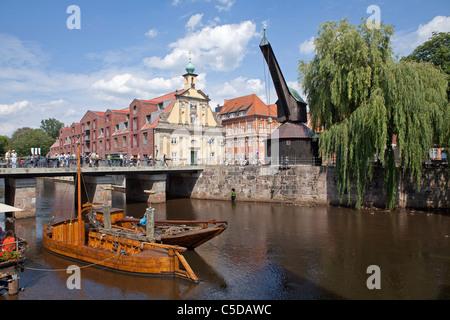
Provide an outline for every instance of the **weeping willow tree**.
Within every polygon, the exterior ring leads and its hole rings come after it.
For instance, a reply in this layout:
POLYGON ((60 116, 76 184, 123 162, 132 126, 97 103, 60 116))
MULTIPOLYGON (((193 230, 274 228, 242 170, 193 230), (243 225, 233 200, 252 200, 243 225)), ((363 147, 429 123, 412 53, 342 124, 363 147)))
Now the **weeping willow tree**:
POLYGON ((388 208, 394 208, 398 181, 401 172, 395 161, 393 143, 396 142, 400 165, 404 173, 409 172, 411 178, 420 183, 422 162, 427 159, 434 137, 439 137, 443 131, 448 130, 448 124, 444 120, 448 115, 449 107, 446 94, 447 80, 442 71, 428 63, 398 62, 394 60, 390 41, 394 27, 382 24, 379 29, 369 29, 364 21, 357 27, 345 19, 339 22, 327 22, 319 27, 318 37, 314 40, 315 48, 315 58, 310 62, 300 61, 298 71, 300 81, 308 97, 311 119, 315 132, 320 132, 319 146, 325 159, 336 158, 336 178, 341 199, 347 190, 349 205, 351 194, 351 182, 356 184, 356 206, 360 208, 365 191, 367 178, 372 179, 376 159, 380 159, 385 173, 385 189, 388 208))

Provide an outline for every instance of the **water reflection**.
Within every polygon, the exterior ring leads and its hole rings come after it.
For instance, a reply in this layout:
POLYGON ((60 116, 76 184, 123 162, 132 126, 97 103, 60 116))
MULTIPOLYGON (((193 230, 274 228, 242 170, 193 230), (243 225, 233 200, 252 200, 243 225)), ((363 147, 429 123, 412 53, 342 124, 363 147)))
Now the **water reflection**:
MULTIPOLYGON (((54 211, 70 211, 73 191, 65 184, 40 181, 36 218, 16 221, 14 226, 17 234, 30 241, 27 269, 21 276, 20 285, 26 289, 19 295, 18 299, 450 299, 450 217, 446 216, 409 211, 391 213, 379 210, 355 210, 340 208, 317 207, 313 208, 257 203, 236 203, 182 199, 173 199, 164 204, 155 204, 157 219, 213 219, 228 220, 230 226, 220 236, 192 251, 186 252, 185 256, 201 282, 197 285, 178 278, 146 277, 134 276, 98 268, 82 268, 82 290, 68 290, 65 284, 68 276, 65 272, 45 271, 41 270, 63 270, 76 262, 43 251, 41 231, 44 224, 51 222, 54 211), (381 290, 369 290, 366 285, 367 269, 371 265, 378 265, 381 269, 381 290)), ((126 204, 123 193, 114 193, 113 206, 125 207, 127 215, 139 218, 145 213, 146 204, 126 204)), ((0 215, 0 224, 5 223, 4 215, 0 215)))

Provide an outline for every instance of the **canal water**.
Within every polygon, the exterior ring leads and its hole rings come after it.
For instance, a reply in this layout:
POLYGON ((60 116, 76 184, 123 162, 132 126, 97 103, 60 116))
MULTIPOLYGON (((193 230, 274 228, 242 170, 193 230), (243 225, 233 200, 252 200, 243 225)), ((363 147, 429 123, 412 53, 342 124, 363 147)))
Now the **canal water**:
MULTIPOLYGON (((36 218, 14 221, 16 234, 27 239, 30 245, 24 272, 20 274, 20 287, 24 289, 15 298, 4 294, 1 299, 35 300, 40 299, 104 299, 216 300, 346 299, 450 299, 450 216, 409 210, 390 212, 379 210, 357 210, 333 207, 303 207, 277 204, 196 200, 186 199, 173 199, 164 204, 155 205, 157 219, 219 219, 228 221, 228 229, 218 237, 192 251, 184 254, 200 281, 198 284, 177 278, 134 276, 93 267, 81 268, 81 290, 68 290, 66 283, 69 276, 66 272, 67 267, 75 264, 81 267, 85 264, 56 256, 44 250, 41 233, 43 225, 49 223, 56 212, 71 212, 73 185, 45 181, 39 180, 36 218), (367 283, 375 283, 379 279, 380 289, 369 289, 367 283), (370 266, 378 266, 378 271, 371 271, 370 266)), ((126 206, 127 215, 139 218, 143 216, 147 204, 126 204, 122 192, 114 194, 113 206, 126 206)), ((4 214, 0 214, 0 227, 11 226, 4 214)), ((0 197, 4 196, 4 186, 0 183, 0 197)))

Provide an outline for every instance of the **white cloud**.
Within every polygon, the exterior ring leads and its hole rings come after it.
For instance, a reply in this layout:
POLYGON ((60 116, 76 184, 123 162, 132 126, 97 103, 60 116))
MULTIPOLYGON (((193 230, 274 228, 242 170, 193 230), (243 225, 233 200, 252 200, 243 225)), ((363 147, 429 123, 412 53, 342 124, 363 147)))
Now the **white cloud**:
POLYGON ((187 29, 190 31, 194 31, 194 29, 198 26, 202 26, 201 19, 202 21, 203 14, 196 14, 192 16, 191 17, 187 23, 186 25, 186 29, 187 29))
POLYGON ((400 31, 395 33, 393 39, 393 44, 394 52, 401 56, 410 54, 414 49, 422 44, 428 40, 432 35, 432 31, 439 32, 450 32, 450 17, 444 16, 437 16, 424 25, 420 24, 416 30, 407 32, 408 31, 400 31))
POLYGON ((135 98, 142 99, 149 99, 183 88, 183 79, 181 76, 165 79, 167 78, 160 77, 149 79, 136 75, 128 73, 115 75, 108 79, 101 79, 92 84, 91 89, 94 93, 94 99, 113 102, 120 105, 121 103, 124 107, 127 105, 135 98))
POLYGON ((309 55, 313 53, 315 49, 314 40, 316 38, 312 37, 303 42, 299 47, 300 53, 305 55, 309 55))
POLYGON ((40 66, 47 60, 47 55, 43 53, 39 44, 35 42, 29 41, 24 41, 14 36, 7 34, 0 34, 0 66, 6 66, 11 68, 28 67, 32 67, 32 68, 40 66))
POLYGON ((188 59, 188 51, 192 51, 192 60, 194 65, 204 68, 209 68, 216 71, 228 71, 236 69, 241 63, 246 53, 248 43, 256 34, 256 25, 250 21, 245 21, 238 24, 230 24, 213 27, 206 27, 196 32, 189 33, 184 37, 169 45, 169 48, 173 48, 172 52, 164 57, 150 57, 144 59, 144 63, 149 67, 163 69, 170 69, 177 71, 184 67, 187 63, 188 59))
POLYGON ((0 135, 5 135, 10 136, 19 128, 25 127, 38 128, 42 119, 52 118, 57 118, 65 112, 64 106, 68 104, 65 100, 61 99, 48 102, 37 103, 33 103, 27 100, 16 102, 9 104, 0 104, 0 135))
POLYGON ((216 6, 216 10, 217 8, 219 12, 224 11, 229 11, 234 4, 235 2, 235 0, 218 0, 219 4, 217 5, 216 6))
POLYGON ((150 29, 149 31, 145 33, 145 37, 146 36, 150 38, 154 38, 158 35, 158 31, 155 29, 150 29))
MULTIPOLYGON (((253 79, 241 76, 226 82, 209 86, 208 89, 209 92, 214 92, 214 94, 211 98, 210 106, 214 109, 218 104, 223 105, 225 99, 230 99, 245 96, 252 94, 256 94, 263 102, 267 103, 268 97, 265 90, 265 83, 259 79, 253 79)), ((276 100, 276 94, 272 87, 270 94, 271 100, 276 100)))
POLYGON ((29 101, 25 100, 23 101, 17 102, 7 105, 9 104, 1 104, 0 107, 0 116, 2 116, 14 114, 18 112, 20 112, 27 108, 28 108, 32 105, 31 104, 29 101))

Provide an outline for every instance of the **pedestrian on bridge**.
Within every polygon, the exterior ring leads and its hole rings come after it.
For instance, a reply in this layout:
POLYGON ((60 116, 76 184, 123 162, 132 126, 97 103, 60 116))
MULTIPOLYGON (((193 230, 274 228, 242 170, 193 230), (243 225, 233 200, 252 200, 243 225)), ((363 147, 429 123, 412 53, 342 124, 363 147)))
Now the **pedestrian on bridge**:
POLYGON ((10 163, 11 153, 9 149, 5 155, 6 165, 9 169, 10 163))
POLYGON ((16 154, 15 150, 13 150, 11 155, 12 167, 13 168, 17 168, 17 152, 16 154))

